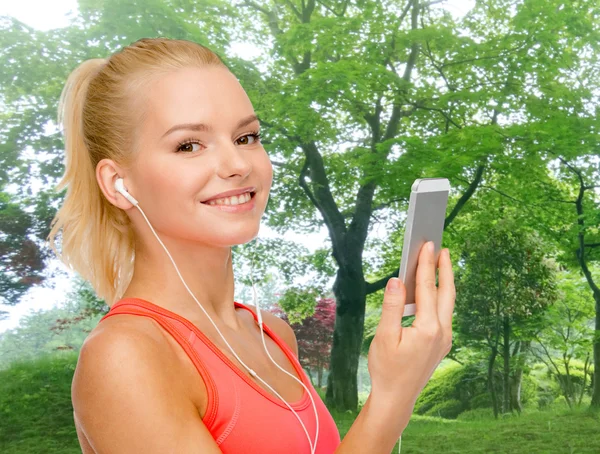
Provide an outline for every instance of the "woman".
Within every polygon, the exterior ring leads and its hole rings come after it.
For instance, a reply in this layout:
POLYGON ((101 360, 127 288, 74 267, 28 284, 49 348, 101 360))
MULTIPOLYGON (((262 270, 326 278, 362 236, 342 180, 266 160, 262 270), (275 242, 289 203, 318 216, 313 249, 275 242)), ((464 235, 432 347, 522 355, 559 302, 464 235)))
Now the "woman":
POLYGON ((69 188, 49 238, 55 252, 54 237, 62 230, 62 260, 88 280, 112 308, 82 345, 72 385, 74 417, 82 452, 86 453, 389 453, 409 420, 416 398, 451 345, 451 322, 455 296, 451 263, 447 249, 439 257, 439 290, 435 285, 434 253, 424 246, 419 257, 416 320, 412 328, 401 328, 405 289, 399 279, 391 279, 385 292, 381 319, 368 356, 373 391, 342 443, 334 422, 299 365, 296 339, 290 326, 276 316, 233 301, 235 288, 230 247, 256 238, 272 184, 272 166, 259 138, 259 124, 251 103, 237 79, 211 50, 192 42, 160 38, 140 40, 108 58, 85 61, 70 76, 59 101, 59 121, 65 130, 66 172, 59 186, 69 188), (264 351, 265 345, 271 357, 287 373, 283 375, 264 351), (257 323, 263 315, 263 332, 257 323))

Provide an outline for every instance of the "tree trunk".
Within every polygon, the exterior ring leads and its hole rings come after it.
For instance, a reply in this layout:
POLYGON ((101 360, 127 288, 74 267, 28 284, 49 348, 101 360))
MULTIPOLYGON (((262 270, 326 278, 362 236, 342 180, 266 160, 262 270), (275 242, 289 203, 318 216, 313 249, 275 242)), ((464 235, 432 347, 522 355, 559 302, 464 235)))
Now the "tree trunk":
POLYGON ((590 354, 588 351, 586 358, 584 366, 584 375, 581 389, 580 391, 578 400, 577 405, 580 406, 584 395, 587 381, 588 369, 590 362, 590 354))
POLYGON ((510 324, 508 316, 506 314, 503 318, 503 388, 503 397, 502 412, 506 413, 510 411, 510 340, 510 324))
POLYGON ((563 391, 563 394, 567 403, 569 408, 571 409, 572 408, 572 404, 569 391, 568 388, 568 384, 567 380, 566 375, 559 374, 558 376, 558 380, 560 384, 563 391))
POLYGON ((489 359, 488 366, 488 387, 491 395, 493 406, 494 416, 497 420, 499 411, 498 407, 497 396, 495 387, 494 376, 494 366, 496 357, 498 352, 497 348, 492 347, 492 352, 489 359))
POLYGON ((317 373, 317 383, 319 390, 322 386, 322 382, 323 368, 320 364, 320 366, 317 373))
POLYGON ((357 373, 364 318, 347 312, 345 314, 336 316, 330 366, 330 371, 327 382, 326 400, 328 407, 343 411, 349 410, 356 411, 358 404, 357 373))
POLYGON ((521 390, 522 382, 523 370, 524 369, 520 368, 514 372, 513 378, 511 382, 511 389, 510 396, 511 400, 510 405, 510 412, 516 410, 520 415, 522 411, 521 396, 521 390))
POLYGON ((580 188, 578 197, 575 204, 578 217, 577 221, 579 229, 578 238, 579 242, 579 246, 576 252, 577 258, 586 280, 592 291, 595 302, 595 330, 593 342, 594 369, 592 391, 591 407, 598 409, 600 406, 600 289, 594 280, 585 258, 585 227, 583 203, 584 194, 586 190, 592 188, 585 186, 581 173, 571 167, 578 176, 580 181, 580 188))
POLYGON ((526 358, 527 352, 532 341, 519 341, 514 353, 513 356, 516 360, 513 369, 513 375, 511 383, 511 411, 516 410, 519 414, 522 412, 521 393, 523 371, 526 358))
POLYGON ((594 360, 593 387, 591 405, 593 407, 600 408, 600 293, 594 291, 594 296, 596 309, 595 326, 595 335, 593 344, 594 360))
POLYGON ((565 367, 565 393, 568 394, 571 402, 576 402, 576 397, 574 391, 573 381, 570 372, 570 359, 563 353, 563 363, 565 367))
MULTIPOLYGON (((366 295, 364 291, 364 280, 354 279, 347 274, 343 276, 343 272, 340 268, 333 288, 336 299, 336 317, 334 327, 329 373, 327 381, 326 404, 331 409, 346 411, 357 411, 358 405, 357 373, 363 336, 366 295)), ((362 276, 362 270, 358 271, 362 276)))

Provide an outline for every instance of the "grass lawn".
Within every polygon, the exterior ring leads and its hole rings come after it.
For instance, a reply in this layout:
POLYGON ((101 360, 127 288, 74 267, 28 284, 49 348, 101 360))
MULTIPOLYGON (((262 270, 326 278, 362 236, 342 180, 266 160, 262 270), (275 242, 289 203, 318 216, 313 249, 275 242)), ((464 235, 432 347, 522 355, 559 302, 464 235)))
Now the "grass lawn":
MULTIPOLYGON (((452 420, 414 415, 402 437, 402 454, 459 453, 498 453, 557 454, 600 453, 600 413, 594 413, 587 410, 562 410, 538 412, 525 412, 520 416, 515 415, 495 420, 492 416, 482 412, 462 414, 463 418, 452 420)), ((346 434, 357 414, 340 414, 332 412, 342 437, 346 434)), ((393 452, 398 454, 398 442, 393 452)))
POLYGON ((77 355, 72 353, 65 353, 60 356, 42 358, 36 361, 16 363, 8 369, 0 371, 0 453, 5 454, 59 454, 81 454, 73 421, 70 391, 77 355))

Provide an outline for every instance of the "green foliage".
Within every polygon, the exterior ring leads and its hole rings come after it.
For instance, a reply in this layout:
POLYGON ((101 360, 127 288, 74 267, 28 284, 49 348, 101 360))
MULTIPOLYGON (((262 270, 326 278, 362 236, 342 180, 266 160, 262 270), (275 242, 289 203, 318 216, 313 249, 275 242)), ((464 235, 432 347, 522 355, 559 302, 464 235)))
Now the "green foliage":
MULTIPOLYGON (((573 360, 569 365, 569 374, 574 380, 581 381, 583 380, 585 367, 586 367, 583 361, 579 360, 573 360)), ((563 365, 558 365, 558 374, 564 376, 566 373, 566 367, 563 365)), ((593 372, 593 365, 587 364, 588 372, 588 380, 590 379, 589 374, 593 372)), ((548 373, 553 375, 552 370, 548 373)))
POLYGON ((291 324, 303 322, 302 320, 313 315, 318 299, 322 297, 323 293, 323 289, 309 285, 301 285, 297 286, 288 287, 278 302, 281 307, 287 315, 291 324))
POLYGON ((548 376, 555 378, 560 385, 561 393, 569 404, 578 404, 591 384, 591 375, 594 369, 592 353, 594 313, 595 308, 593 300, 587 289, 587 283, 574 273, 563 272, 559 281, 559 287, 560 298, 545 315, 541 329, 536 335, 536 341, 533 345, 532 352, 536 358, 545 364, 548 376))
POLYGON ((534 407, 538 402, 537 398, 539 391, 537 382, 530 376, 529 370, 525 370, 523 374, 521 385, 521 400, 522 404, 526 407, 534 407))
POLYGON ((540 362, 533 365, 530 372, 528 375, 529 379, 535 384, 536 390, 535 396, 530 402, 530 407, 542 410, 549 408, 561 394, 560 385, 552 375, 546 365, 540 362))
POLYGON ((491 413, 492 409, 492 399, 489 393, 482 393, 473 397, 470 403, 472 409, 485 409, 486 414, 491 413))
MULTIPOLYGON (((461 233, 465 242, 461 255, 462 266, 456 274, 457 309, 455 324, 459 342, 486 353, 493 369, 496 359, 503 364, 502 374, 493 386, 489 386, 495 411, 509 412, 512 407, 518 408, 518 402, 511 402, 511 375, 527 366, 526 355, 531 340, 543 324, 543 315, 557 299, 556 282, 557 266, 548 255, 551 245, 541 240, 540 235, 520 224, 521 214, 512 207, 490 206, 488 202, 472 215, 479 227, 475 232, 464 226, 461 233)), ((488 383, 493 384, 497 374, 488 372, 488 383)))
POLYGON ((78 352, 84 340, 92 329, 96 326, 99 320, 106 312, 108 308, 104 303, 96 298, 89 285, 80 281, 72 292, 68 294, 63 304, 48 310, 38 310, 22 317, 18 327, 0 333, 0 370, 6 368, 14 361, 32 360, 38 357, 60 351, 69 351, 78 352))
POLYGON ((464 366, 454 362, 449 362, 444 366, 440 366, 435 372, 417 400, 414 411, 416 414, 454 418, 464 411, 474 407, 472 401, 483 395, 487 396, 485 374, 475 364, 464 366))
POLYGON ((461 413, 465 410, 464 403, 459 401, 455 399, 450 399, 437 403, 426 412, 425 415, 435 416, 443 418, 455 418, 461 413))
POLYGON ((558 288, 559 292, 559 300, 550 309, 544 318, 543 327, 537 335, 536 339, 539 346, 537 350, 538 354, 545 354, 544 346, 549 351, 558 351, 564 359, 584 361, 591 350, 593 339, 594 302, 586 282, 576 273, 563 271, 560 276, 558 288))
POLYGON ((554 272, 556 268, 546 256, 548 246, 539 241, 539 236, 519 227, 519 215, 512 209, 504 208, 494 212, 480 212, 479 229, 468 236, 462 256, 466 266, 457 275, 457 304, 463 309, 459 319, 458 328, 469 332, 473 336, 479 335, 481 339, 492 340, 496 334, 495 324, 499 318, 508 317, 512 325, 512 329, 523 336, 527 336, 526 332, 531 330, 539 318, 539 314, 556 299, 554 272))
MULTIPOLYGON (((415 414, 441 417, 446 418, 455 418, 464 412, 480 408, 486 414, 491 413, 492 401, 487 388, 486 365, 474 362, 463 365, 449 361, 437 369, 417 400, 414 410, 415 414)), ((549 393, 540 399, 549 399, 553 401, 560 393, 554 380, 541 381, 524 372, 521 385, 521 401, 526 408, 535 407, 538 403, 538 393, 549 393), (549 389, 542 389, 543 385, 549 386, 549 389)))
POLYGON ((261 283, 263 279, 268 279, 269 273, 275 273, 283 286, 292 284, 296 278, 301 277, 305 278, 310 275, 312 283, 316 286, 325 286, 335 273, 334 265, 330 250, 323 248, 318 248, 312 253, 304 246, 297 242, 276 238, 257 238, 251 242, 243 245, 237 245, 232 248, 234 267, 240 270, 238 280, 245 285, 251 286, 251 280, 249 275, 251 271, 256 284, 261 283))
POLYGON ((47 254, 34 239, 40 228, 35 217, 25 211, 23 206, 13 201, 13 196, 5 192, 0 191, 0 303, 11 305, 18 303, 20 297, 31 287, 44 281, 43 271, 45 266, 44 260, 47 254))

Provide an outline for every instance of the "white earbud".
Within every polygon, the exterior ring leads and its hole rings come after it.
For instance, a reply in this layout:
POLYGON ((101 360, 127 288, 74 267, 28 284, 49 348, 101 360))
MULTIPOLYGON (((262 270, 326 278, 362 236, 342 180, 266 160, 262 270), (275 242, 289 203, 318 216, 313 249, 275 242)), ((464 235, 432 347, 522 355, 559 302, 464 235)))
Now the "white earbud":
POLYGON ((129 194, 127 190, 124 186, 123 180, 124 179, 120 178, 116 180, 115 185, 115 189, 120 193, 129 201, 135 206, 137 206, 138 202, 134 197, 129 194))

